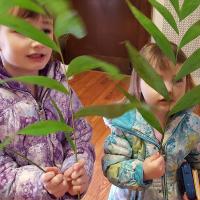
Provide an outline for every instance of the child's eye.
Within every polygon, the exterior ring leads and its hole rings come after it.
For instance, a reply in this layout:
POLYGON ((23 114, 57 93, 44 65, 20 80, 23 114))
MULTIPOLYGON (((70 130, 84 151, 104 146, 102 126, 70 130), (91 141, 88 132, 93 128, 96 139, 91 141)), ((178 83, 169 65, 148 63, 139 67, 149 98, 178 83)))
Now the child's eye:
POLYGON ((43 32, 47 34, 51 34, 52 32, 52 30, 47 28, 45 28, 44 27, 43 32))
POLYGON ((180 78, 177 82, 176 80, 176 83, 180 83, 183 82, 183 78, 181 80, 180 78))

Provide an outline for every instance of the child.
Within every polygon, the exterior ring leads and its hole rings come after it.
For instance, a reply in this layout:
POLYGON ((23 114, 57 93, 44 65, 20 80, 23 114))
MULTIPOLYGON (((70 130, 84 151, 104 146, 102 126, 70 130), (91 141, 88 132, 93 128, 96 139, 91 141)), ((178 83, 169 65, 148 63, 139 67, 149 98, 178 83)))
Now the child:
MULTIPOLYGON (((4 150, 0 150, 0 200, 48 200, 58 198, 62 200, 68 200, 77 199, 77 193, 82 194, 86 192, 92 175, 94 160, 94 150, 90 143, 91 133, 91 127, 82 119, 75 120, 75 133, 79 162, 75 164, 75 157, 73 152, 63 133, 51 134, 45 137, 34 137, 14 134, 19 130, 37 121, 46 119, 51 120, 59 120, 59 116, 51 102, 51 98, 57 103, 63 114, 68 125, 72 126, 72 112, 70 109, 70 97, 56 91, 33 85, 26 85, 16 81, 12 81, 1 85, 0 90, 0 141, 4 140, 5 136, 15 137, 13 142, 4 150), (23 155, 40 166, 46 169, 45 173, 35 166, 13 153, 12 149, 23 155)), ((52 50, 36 41, 26 37, 19 33, 5 26, 0 26, 0 78, 5 79, 18 76, 27 75, 44 75, 55 79, 61 82, 70 90, 65 78, 63 65, 58 61, 51 61, 52 50)), ((11 10, 11 14, 25 19, 31 24, 44 32, 53 40, 53 22, 50 18, 19 8, 15 8, 11 10)), ((75 93, 72 90, 72 104, 73 112, 75 112, 81 107, 81 103, 75 93)))
MULTIPOLYGON (((106 124, 111 128, 111 134, 106 138, 104 148, 105 154, 102 160, 103 170, 105 175, 112 184, 109 196, 109 200, 133 200, 137 199, 154 200, 178 200, 182 198, 178 189, 176 173, 179 166, 187 159, 194 168, 200 169, 200 157, 198 144, 200 141, 200 117, 190 110, 186 110, 174 115, 167 122, 167 113, 184 94, 193 86, 190 74, 173 84, 173 80, 186 58, 181 50, 177 57, 177 65, 175 66, 161 51, 157 45, 153 43, 148 43, 141 51, 141 53, 149 63, 153 66, 156 71, 162 78, 171 97, 170 102, 166 101, 163 97, 148 85, 133 71, 129 90, 130 94, 135 95, 137 98, 151 106, 153 112, 164 128, 167 124, 164 136, 164 155, 159 154, 160 142, 163 136, 148 124, 137 110, 132 110, 119 117, 112 120, 105 120, 106 124)), ((172 44, 174 54, 177 50, 176 45, 172 44)))

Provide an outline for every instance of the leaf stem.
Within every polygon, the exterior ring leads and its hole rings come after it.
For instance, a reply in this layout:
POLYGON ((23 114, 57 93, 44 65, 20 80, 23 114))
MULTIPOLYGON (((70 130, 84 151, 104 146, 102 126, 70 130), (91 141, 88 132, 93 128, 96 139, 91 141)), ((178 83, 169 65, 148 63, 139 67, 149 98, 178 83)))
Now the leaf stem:
POLYGON ((27 161, 33 165, 37 167, 42 171, 45 172, 45 170, 37 164, 32 161, 23 155, 16 151, 12 149, 8 149, 7 147, 7 150, 13 152, 13 153, 27 161))

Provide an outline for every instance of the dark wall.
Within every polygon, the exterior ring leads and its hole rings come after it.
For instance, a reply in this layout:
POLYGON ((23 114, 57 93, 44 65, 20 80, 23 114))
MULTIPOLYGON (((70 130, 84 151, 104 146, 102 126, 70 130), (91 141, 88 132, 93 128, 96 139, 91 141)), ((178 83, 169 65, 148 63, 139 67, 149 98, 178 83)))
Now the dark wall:
MULTIPOLYGON (((129 40, 139 49, 149 40, 149 36, 133 17, 126 4, 124 0, 72 0, 74 8, 78 11, 84 22, 88 33, 87 36, 81 39, 77 39, 71 35, 67 40, 64 41, 64 48, 65 62, 68 63, 72 59, 77 56, 86 54, 95 56, 118 65, 118 66, 123 73, 130 74, 131 70, 124 45, 122 41, 129 40)), ((150 18, 151 16, 151 8, 147 1, 148 0, 131 0, 131 2, 150 18)))

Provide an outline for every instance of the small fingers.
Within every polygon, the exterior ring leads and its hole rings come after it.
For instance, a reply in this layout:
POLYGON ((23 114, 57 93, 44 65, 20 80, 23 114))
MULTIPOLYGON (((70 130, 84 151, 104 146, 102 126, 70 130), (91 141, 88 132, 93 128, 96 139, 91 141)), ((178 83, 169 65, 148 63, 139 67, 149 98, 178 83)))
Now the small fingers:
POLYGON ((75 186, 82 185, 83 184, 87 184, 87 177, 85 176, 86 177, 81 177, 74 180, 72 180, 72 185, 75 186))
POLYGON ((70 181, 71 180, 71 176, 74 170, 73 167, 71 167, 65 171, 64 174, 65 177, 67 181, 70 181))
POLYGON ((85 163, 85 161, 86 160, 82 159, 80 160, 76 163, 74 165, 74 170, 78 170, 84 167, 85 163))
POLYGON ((43 182, 49 182, 54 176, 55 178, 55 173, 53 172, 47 172, 41 175, 43 176, 41 178, 43 182))
POLYGON ((55 174, 60 173, 60 172, 59 168, 55 167, 46 167, 45 170, 47 172, 53 171, 55 174))

